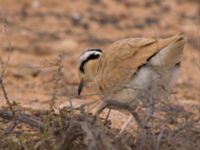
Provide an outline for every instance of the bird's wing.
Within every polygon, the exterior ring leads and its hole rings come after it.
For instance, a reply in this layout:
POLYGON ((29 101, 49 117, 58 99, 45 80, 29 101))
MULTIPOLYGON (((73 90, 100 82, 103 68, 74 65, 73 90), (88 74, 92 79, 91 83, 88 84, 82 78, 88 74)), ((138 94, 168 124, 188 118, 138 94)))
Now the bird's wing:
POLYGON ((162 49, 166 47, 170 44, 171 44, 175 43, 181 39, 183 39, 183 35, 181 33, 170 38, 162 39, 156 39, 136 38, 132 38, 121 40, 118 41, 112 44, 105 50, 103 55, 99 62, 99 76, 98 74, 97 79, 98 85, 100 90, 104 90, 101 92, 109 92, 114 89, 124 85, 124 83, 128 82, 141 65, 145 64, 150 58, 156 54, 162 49))

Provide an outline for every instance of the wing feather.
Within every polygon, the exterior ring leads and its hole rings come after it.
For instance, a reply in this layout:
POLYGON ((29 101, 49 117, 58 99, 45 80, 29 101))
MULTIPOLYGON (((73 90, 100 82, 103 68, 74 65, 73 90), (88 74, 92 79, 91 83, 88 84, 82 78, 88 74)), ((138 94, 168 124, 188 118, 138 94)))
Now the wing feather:
POLYGON ((129 81, 133 74, 137 71, 138 67, 147 62, 149 58, 150 58, 157 53, 162 49, 170 44, 176 43, 176 42, 184 37, 181 33, 170 38, 163 39, 159 39, 151 38, 153 39, 139 38, 132 38, 120 40, 110 45, 104 52, 99 62, 99 74, 96 79, 99 87, 100 91, 104 93, 104 94, 112 92, 117 89, 118 89, 123 86, 129 81))

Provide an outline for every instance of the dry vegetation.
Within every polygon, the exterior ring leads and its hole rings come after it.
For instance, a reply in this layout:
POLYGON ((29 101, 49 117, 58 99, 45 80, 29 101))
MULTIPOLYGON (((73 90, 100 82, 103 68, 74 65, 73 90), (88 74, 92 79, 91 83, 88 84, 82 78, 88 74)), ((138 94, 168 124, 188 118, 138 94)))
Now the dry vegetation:
POLYGON ((122 0, 85 0, 87 1, 75 0, 58 1, 21 0, 17 3, 12 0, 0 0, 0 21, 1 25, 0 46, 0 60, 1 64, 0 81, 1 88, 0 101, 0 149, 24 149, 81 150, 160 150, 200 150, 200 144, 200 37, 200 2, 197 0, 165 0, 161 1, 157 0, 142 1, 122 0), (127 112, 116 111, 112 111, 109 120, 105 122, 106 110, 94 124, 92 112, 86 107, 78 107, 82 104, 98 99, 98 96, 90 94, 92 89, 85 89, 83 98, 76 96, 79 79, 76 70, 76 64, 81 51, 88 47, 99 47, 103 49, 108 44, 119 39, 127 37, 150 36, 164 37, 184 31, 187 38, 187 42, 182 63, 182 73, 172 94, 169 98, 156 103, 153 108, 153 113, 149 113, 148 106, 139 106, 138 112, 142 116, 147 117, 146 128, 138 128, 133 120, 129 127, 119 137, 118 134, 122 124, 128 117, 127 112))

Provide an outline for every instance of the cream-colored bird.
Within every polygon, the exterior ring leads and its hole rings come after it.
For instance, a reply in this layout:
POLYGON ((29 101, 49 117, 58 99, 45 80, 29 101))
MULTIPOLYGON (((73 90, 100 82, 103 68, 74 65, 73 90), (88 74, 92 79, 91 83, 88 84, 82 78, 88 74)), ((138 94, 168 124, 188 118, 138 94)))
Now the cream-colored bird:
POLYGON ((113 108, 117 107, 118 108, 126 109, 131 112, 137 121, 141 122, 135 112, 135 109, 138 103, 146 104, 151 102, 164 97, 169 93, 175 82, 180 68, 180 61, 183 51, 185 41, 182 33, 165 39, 149 38, 133 38, 123 39, 113 43, 103 51, 100 49, 89 49, 84 52, 80 57, 80 62, 79 69, 81 81, 79 86, 78 93, 80 95, 83 87, 88 84, 92 82, 93 87, 97 94, 102 95, 102 104, 98 109, 96 114, 99 114, 104 108, 108 107, 113 108))

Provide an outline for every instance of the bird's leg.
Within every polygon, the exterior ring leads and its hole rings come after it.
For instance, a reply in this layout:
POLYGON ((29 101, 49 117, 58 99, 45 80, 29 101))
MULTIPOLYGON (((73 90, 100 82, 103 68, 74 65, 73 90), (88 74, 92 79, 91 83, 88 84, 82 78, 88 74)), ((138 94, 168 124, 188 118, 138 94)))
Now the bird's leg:
POLYGON ((106 101, 102 101, 100 105, 98 107, 95 113, 92 123, 94 124, 96 121, 98 115, 107 107, 108 107, 108 103, 106 101))
POLYGON ((135 112, 131 112, 132 116, 131 114, 130 117, 128 119, 122 126, 119 133, 117 134, 116 138, 120 137, 120 136, 125 130, 128 126, 132 120, 134 118, 139 127, 144 128, 145 128, 145 126, 140 119, 139 115, 135 112))
POLYGON ((97 117, 105 108, 110 107, 112 107, 108 109, 110 110, 109 111, 106 117, 106 121, 107 120, 110 114, 111 109, 113 106, 114 108, 127 109, 128 107, 128 105, 126 104, 121 103, 115 100, 111 100, 110 99, 106 100, 103 100, 99 106, 98 107, 94 116, 93 123, 96 121, 97 117))
POLYGON ((104 124, 107 124, 108 123, 108 119, 110 115, 111 109, 112 108, 108 108, 108 112, 106 116, 104 124))
MULTIPOLYGON (((97 110, 94 116, 93 123, 96 121, 97 117, 104 109, 108 107, 111 108, 115 108, 128 110, 132 115, 137 123, 139 127, 144 128, 146 128, 142 121, 141 120, 139 116, 135 111, 134 108, 131 107, 130 109, 129 104, 125 104, 115 100, 110 100, 110 99, 108 100, 104 100, 97 109, 97 110)), ((123 128, 122 126, 122 131, 120 132, 123 132, 128 125, 131 120, 130 118, 132 117, 129 117, 129 119, 125 124, 123 128)))
POLYGON ((106 103, 107 101, 107 106, 111 107, 112 109, 112 107, 126 110, 130 112, 139 126, 142 128, 143 128, 145 127, 142 122, 139 116, 135 110, 136 108, 132 106, 128 103, 125 104, 117 101, 115 100, 107 100, 106 103))
POLYGON ((144 128, 143 126, 144 126, 138 114, 134 111, 130 111, 135 120, 139 126, 139 127, 144 128))
POLYGON ((126 104, 115 100, 109 100, 111 99, 104 101, 107 103, 107 107, 112 108, 123 109, 129 111, 132 115, 132 117, 131 115, 122 127, 121 131, 120 129, 120 134, 125 130, 132 119, 133 117, 137 123, 139 127, 143 128, 147 128, 146 127, 140 118, 137 112, 135 112, 135 108, 136 110, 135 106, 133 109, 133 105, 131 108, 130 105, 131 104, 127 103, 126 104))

